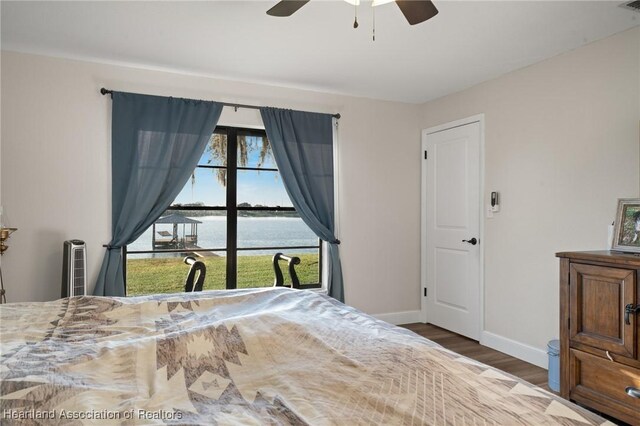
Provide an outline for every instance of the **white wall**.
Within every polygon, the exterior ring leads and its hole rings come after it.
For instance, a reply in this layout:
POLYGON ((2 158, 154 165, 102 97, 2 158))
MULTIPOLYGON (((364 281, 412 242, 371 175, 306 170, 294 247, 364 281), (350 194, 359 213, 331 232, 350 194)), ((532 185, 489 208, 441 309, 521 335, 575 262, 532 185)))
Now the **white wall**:
MULTIPOLYGON (((340 216, 343 263, 347 302, 369 313, 399 312, 419 309, 419 242, 416 230, 419 226, 419 160, 416 149, 420 141, 420 110, 414 105, 395 103, 137 69, 6 52, 2 52, 2 202, 13 226, 18 227, 2 264, 9 301, 50 300, 60 296, 62 241, 71 238, 84 239, 88 245, 90 281, 93 285, 103 255, 102 244, 110 240, 110 99, 98 93, 100 87, 143 93, 236 102, 342 114, 339 133, 340 216)), ((231 109, 223 114, 221 124, 255 124, 260 122, 257 111, 241 110, 236 114, 231 109)))
POLYGON ((490 191, 500 191, 502 211, 485 222, 485 330, 493 337, 505 337, 541 350, 550 338, 558 336, 558 261, 553 255, 560 250, 606 249, 607 227, 614 219, 617 197, 639 197, 640 111, 640 28, 631 30, 424 105, 422 127, 426 128, 481 113, 486 115, 486 168, 485 199, 488 203, 490 191))

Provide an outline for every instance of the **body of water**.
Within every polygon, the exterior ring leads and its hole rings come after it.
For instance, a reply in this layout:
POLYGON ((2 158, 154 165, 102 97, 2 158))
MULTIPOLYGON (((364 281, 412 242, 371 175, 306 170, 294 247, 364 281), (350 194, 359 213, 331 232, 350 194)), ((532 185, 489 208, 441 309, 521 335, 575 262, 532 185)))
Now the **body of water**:
MULTIPOLYGON (((284 217, 238 217, 238 248, 292 246, 309 246, 318 244, 318 239, 300 218, 284 217)), ((198 246, 207 249, 218 249, 226 247, 226 216, 221 216, 191 217, 201 222, 198 226, 198 246)), ((133 243, 128 246, 128 251, 147 250, 152 250, 152 226, 133 243)), ((272 254, 273 250, 262 251, 257 250, 239 251, 239 255, 272 254)), ((156 232, 165 231, 172 232, 172 225, 168 224, 156 225, 156 232)), ((299 249, 296 253, 307 252, 316 252, 318 249, 299 249)), ((136 258, 158 256, 156 253, 146 255, 135 255, 136 258)), ((181 223, 178 227, 178 236, 183 236, 181 223)), ((185 225, 186 234, 190 234, 190 225, 185 225)), ((227 253, 221 251, 216 253, 223 256, 227 253)), ((157 233, 156 238, 162 238, 157 233)))

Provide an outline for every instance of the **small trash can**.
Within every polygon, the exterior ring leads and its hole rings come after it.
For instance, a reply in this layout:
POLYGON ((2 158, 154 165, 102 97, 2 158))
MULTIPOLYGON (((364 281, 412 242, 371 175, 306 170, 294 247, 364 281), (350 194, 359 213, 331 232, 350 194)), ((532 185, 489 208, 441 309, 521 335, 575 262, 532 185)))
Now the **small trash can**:
POLYGON ((559 369, 559 365, 560 343, 558 339, 549 341, 547 346, 548 362, 548 384, 549 388, 556 392, 560 391, 559 369))

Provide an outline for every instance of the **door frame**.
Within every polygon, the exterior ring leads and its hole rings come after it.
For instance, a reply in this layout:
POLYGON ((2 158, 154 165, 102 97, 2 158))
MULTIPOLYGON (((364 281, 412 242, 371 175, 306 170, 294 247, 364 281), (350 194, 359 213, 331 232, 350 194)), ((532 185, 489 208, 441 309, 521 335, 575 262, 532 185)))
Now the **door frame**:
POLYGON ((485 244, 484 219, 486 207, 485 200, 485 117, 482 113, 473 116, 432 127, 422 130, 421 145, 421 196, 421 247, 420 264, 421 274, 420 289, 421 311, 421 322, 426 323, 427 319, 426 299, 424 295, 424 290, 427 286, 427 253, 426 240, 427 236, 426 221, 426 210, 427 206, 426 187, 427 165, 423 153, 426 148, 426 140, 428 135, 474 123, 479 123, 480 133, 479 149, 480 173, 480 196, 479 221, 479 254, 480 258, 479 279, 479 316, 478 320, 479 326, 479 337, 481 338, 484 331, 484 299, 485 293, 484 288, 485 244))

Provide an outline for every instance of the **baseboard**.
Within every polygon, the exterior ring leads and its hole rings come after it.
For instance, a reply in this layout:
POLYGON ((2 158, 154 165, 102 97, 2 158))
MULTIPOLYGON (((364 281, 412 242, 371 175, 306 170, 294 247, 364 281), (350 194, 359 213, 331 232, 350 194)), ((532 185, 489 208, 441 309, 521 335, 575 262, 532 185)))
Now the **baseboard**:
POLYGON ((480 344, 486 346, 535 365, 548 370, 548 357, 546 351, 502 336, 485 331, 481 332, 480 344))
POLYGON ((407 324, 421 322, 421 310, 416 310, 414 311, 410 311, 398 312, 381 314, 377 314, 371 315, 376 318, 392 324, 397 325, 407 324))

